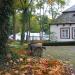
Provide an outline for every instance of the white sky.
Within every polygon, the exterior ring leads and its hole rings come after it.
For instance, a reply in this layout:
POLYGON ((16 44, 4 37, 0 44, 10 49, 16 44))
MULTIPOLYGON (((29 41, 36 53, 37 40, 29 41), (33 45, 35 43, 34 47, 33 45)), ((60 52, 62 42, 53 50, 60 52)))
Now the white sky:
POLYGON ((65 8, 66 9, 74 5, 75 5, 75 0, 67 0, 68 2, 65 8))

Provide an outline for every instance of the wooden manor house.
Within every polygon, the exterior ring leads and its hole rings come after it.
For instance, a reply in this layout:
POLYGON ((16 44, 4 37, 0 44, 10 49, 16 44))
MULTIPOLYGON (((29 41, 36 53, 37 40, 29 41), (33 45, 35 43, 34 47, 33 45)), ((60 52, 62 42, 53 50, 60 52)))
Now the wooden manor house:
POLYGON ((53 24, 50 24, 50 32, 53 34, 50 34, 50 37, 52 41, 63 42, 71 41, 75 41, 75 5, 69 8, 63 12, 62 13, 55 21, 53 24))

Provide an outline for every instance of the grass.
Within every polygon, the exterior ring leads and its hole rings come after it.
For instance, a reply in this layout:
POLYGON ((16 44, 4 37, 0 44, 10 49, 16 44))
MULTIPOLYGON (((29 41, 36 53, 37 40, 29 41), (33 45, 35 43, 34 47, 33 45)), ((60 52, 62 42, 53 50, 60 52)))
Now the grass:
POLYGON ((45 51, 43 51, 43 57, 53 59, 59 59, 64 61, 68 61, 68 63, 73 64, 75 68, 75 46, 47 46, 45 51))
MULTIPOLYGON (((67 61, 70 63, 72 63, 75 67, 75 46, 46 46, 46 50, 43 51, 43 57, 53 59, 58 59, 62 60, 67 61)), ((17 50, 21 50, 27 48, 25 47, 29 47, 25 44, 21 47, 19 43, 17 42, 11 42, 10 45, 12 48, 16 48, 17 50)))

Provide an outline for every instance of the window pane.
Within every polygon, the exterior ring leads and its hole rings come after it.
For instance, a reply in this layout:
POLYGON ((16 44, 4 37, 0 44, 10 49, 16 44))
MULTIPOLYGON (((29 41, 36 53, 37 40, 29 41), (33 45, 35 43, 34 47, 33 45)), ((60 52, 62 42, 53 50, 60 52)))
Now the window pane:
POLYGON ((68 39, 70 34, 69 33, 69 28, 61 28, 60 31, 61 31, 60 35, 62 36, 59 36, 63 39, 68 39))
POLYGON ((73 27, 72 30, 72 38, 75 39, 75 27, 73 27))

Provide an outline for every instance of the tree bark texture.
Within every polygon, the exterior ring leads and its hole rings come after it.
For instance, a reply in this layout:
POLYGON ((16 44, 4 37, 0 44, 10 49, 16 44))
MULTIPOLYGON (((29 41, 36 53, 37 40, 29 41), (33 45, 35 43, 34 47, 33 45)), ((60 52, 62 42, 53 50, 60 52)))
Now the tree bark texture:
POLYGON ((3 54, 1 55, 6 55, 7 51, 6 52, 7 46, 8 35, 9 25, 9 17, 11 13, 11 6, 12 0, 0 0, 0 55, 3 54))

